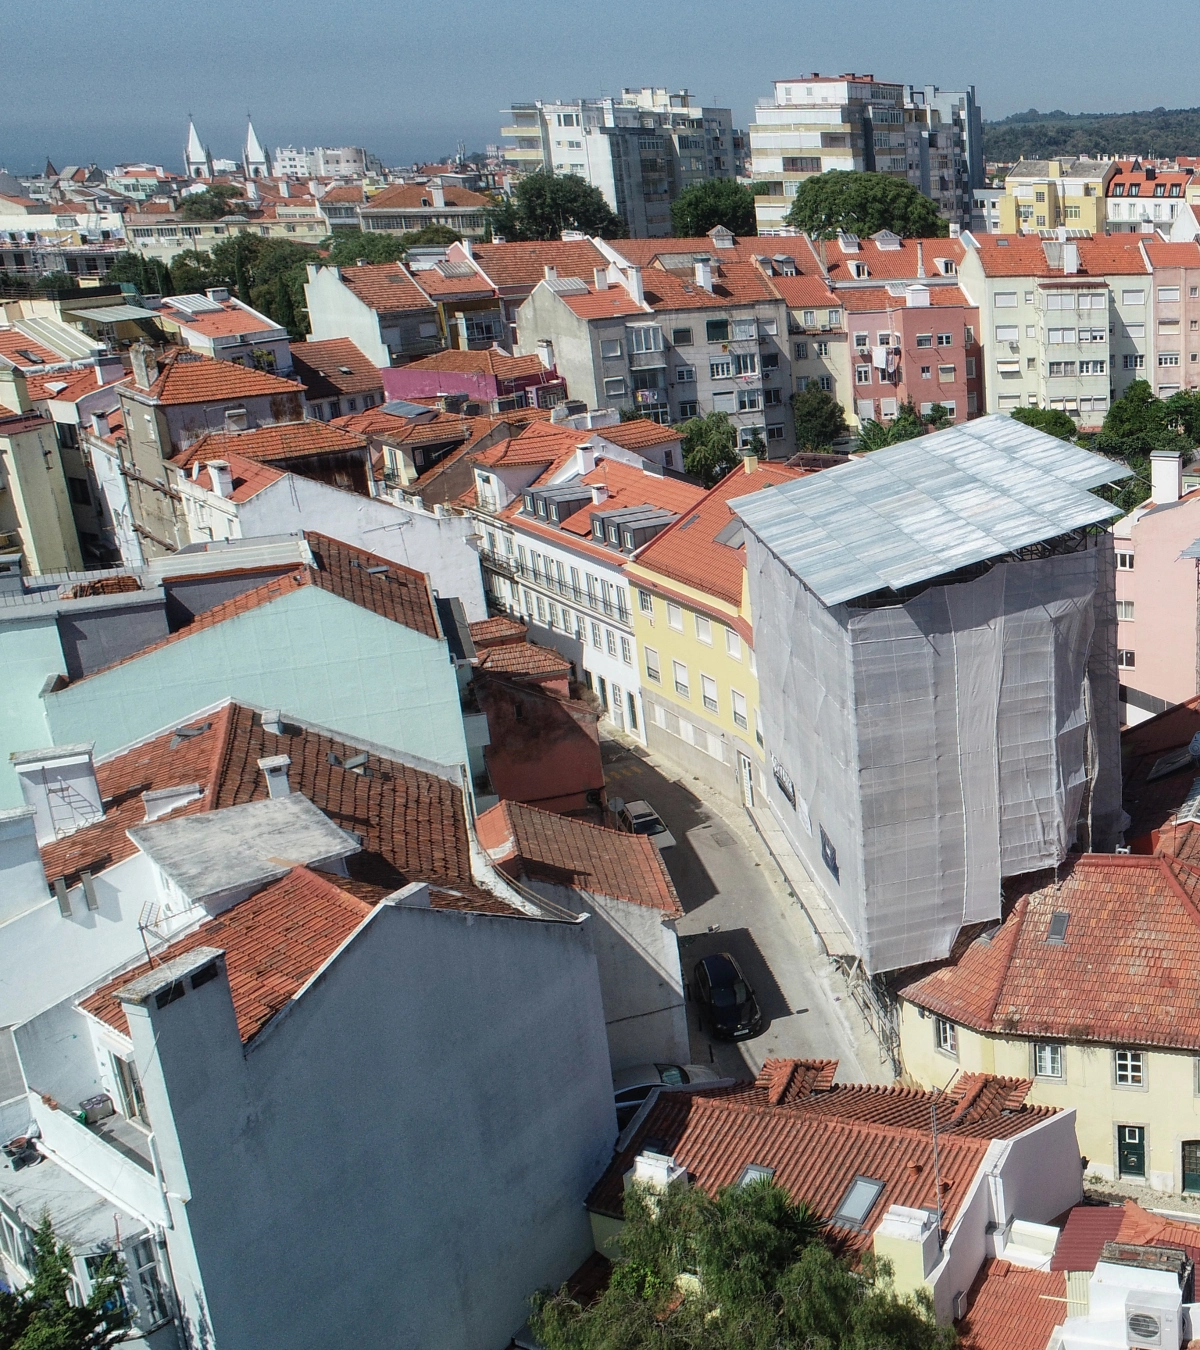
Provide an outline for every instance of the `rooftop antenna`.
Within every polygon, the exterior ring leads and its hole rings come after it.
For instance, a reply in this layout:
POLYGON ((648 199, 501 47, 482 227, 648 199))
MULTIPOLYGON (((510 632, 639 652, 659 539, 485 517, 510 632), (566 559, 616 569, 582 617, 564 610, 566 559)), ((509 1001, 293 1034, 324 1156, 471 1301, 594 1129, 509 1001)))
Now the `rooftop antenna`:
POLYGON ((957 1073, 957 1068, 952 1073, 945 1086, 941 1088, 935 1088, 931 1109, 934 1169, 935 1173, 935 1191, 937 1234, 939 1253, 943 1250, 942 1226, 943 1222, 943 1213, 938 1143, 936 1110, 938 1101, 957 1073))

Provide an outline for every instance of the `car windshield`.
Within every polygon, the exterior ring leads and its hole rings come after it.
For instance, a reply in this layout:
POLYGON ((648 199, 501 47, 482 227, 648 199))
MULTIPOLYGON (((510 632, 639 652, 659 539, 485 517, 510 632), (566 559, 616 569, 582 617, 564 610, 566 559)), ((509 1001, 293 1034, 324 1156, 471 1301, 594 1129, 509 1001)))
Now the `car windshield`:
POLYGON ((674 1086, 687 1084, 688 1080, 686 1073, 678 1066, 672 1065, 666 1065, 660 1067, 660 1077, 663 1084, 674 1086))
POLYGON ((643 835, 654 835, 665 832, 665 826, 661 820, 655 816, 641 816, 634 818, 633 825, 634 832, 643 835))

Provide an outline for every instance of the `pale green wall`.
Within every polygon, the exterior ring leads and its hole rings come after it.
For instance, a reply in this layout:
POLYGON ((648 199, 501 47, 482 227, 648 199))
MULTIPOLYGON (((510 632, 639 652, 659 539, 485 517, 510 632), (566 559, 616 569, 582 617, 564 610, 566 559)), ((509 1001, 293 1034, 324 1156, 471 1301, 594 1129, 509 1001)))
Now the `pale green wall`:
POLYGON ((15 751, 38 749, 52 743, 40 691, 49 676, 66 673, 55 618, 51 617, 4 625, 2 669, 0 677, 0 810, 22 806, 24 802, 16 775, 9 761, 9 754, 15 751))
POLYGON ((309 586, 92 676, 45 699, 54 744, 93 740, 99 756, 184 719, 197 709, 229 698, 263 707, 277 707, 299 719, 333 729, 350 742, 368 740, 443 764, 458 765, 467 759, 456 680, 445 645, 313 586, 309 586))

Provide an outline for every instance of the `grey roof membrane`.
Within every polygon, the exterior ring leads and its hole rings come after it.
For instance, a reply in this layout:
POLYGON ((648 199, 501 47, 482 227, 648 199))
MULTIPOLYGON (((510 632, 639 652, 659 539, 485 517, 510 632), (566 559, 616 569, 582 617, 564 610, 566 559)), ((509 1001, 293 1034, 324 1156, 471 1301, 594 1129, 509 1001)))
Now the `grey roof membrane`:
POLYGON ((331 821, 303 795, 295 793, 209 812, 141 825, 128 831, 129 836, 193 902, 240 888, 264 884, 282 876, 294 865, 319 865, 358 851, 360 844, 331 821))
POLYGON ((869 454, 864 457, 729 503, 745 524, 828 606, 883 590, 897 590, 1121 514, 1120 510, 1092 494, 1089 489, 1131 476, 1128 468, 1031 428, 1003 414, 995 414, 869 454))

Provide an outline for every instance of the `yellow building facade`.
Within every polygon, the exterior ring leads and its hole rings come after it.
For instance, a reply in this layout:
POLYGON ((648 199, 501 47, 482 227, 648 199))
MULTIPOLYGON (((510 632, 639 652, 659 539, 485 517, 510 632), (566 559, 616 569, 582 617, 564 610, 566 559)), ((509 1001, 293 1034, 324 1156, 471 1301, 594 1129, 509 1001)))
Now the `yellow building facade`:
POLYGON ((69 494, 53 423, 35 413, 19 413, 6 416, 0 409, 0 551, 11 552, 19 547, 27 576, 82 569, 83 564, 69 494))
POLYGON ((1005 194, 999 201, 999 234, 1032 233, 1061 226, 1101 235, 1106 229, 1106 189, 1108 181, 1118 171, 1114 162, 1076 159, 1053 159, 1044 161, 1019 161, 1005 178, 1005 194))

